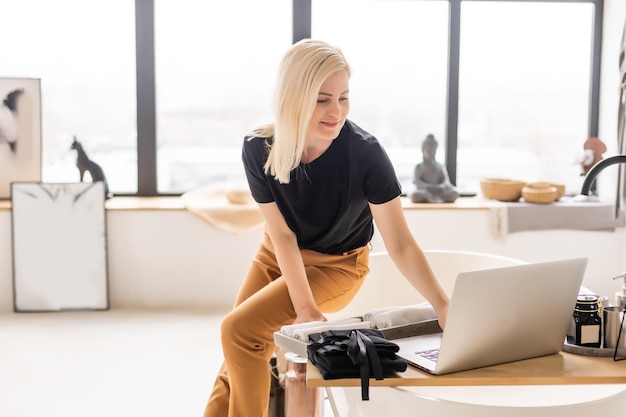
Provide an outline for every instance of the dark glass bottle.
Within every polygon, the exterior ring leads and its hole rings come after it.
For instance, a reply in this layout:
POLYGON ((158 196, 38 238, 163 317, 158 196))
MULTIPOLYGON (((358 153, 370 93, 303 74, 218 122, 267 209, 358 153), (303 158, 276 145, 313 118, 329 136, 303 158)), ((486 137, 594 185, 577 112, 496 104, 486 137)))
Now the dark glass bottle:
POLYGON ((598 313, 599 303, 598 297, 594 295, 579 295, 576 304, 573 315, 573 323, 575 331, 575 337, 574 344, 587 347, 601 347, 601 334, 602 320, 598 313))

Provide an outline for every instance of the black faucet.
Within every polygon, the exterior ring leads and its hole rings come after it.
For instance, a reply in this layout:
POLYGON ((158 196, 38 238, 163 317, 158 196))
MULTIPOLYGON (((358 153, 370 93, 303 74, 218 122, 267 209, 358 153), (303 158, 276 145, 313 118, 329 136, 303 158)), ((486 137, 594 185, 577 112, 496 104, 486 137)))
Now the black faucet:
POLYGON ((585 177, 582 185, 580 194, 582 195, 589 196, 590 190, 593 183, 598 174, 607 167, 611 165, 618 164, 626 164, 626 155, 616 155, 604 159, 595 164, 588 172, 585 177))

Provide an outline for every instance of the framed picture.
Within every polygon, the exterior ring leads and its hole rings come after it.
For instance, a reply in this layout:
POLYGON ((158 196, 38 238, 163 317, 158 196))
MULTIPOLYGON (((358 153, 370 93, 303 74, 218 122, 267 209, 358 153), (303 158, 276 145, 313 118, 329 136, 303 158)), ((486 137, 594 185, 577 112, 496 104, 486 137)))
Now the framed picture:
POLYGON ((109 308, 106 236, 105 191, 104 182, 53 184, 52 183, 11 183, 12 220, 14 312, 27 312, 82 310, 104 310, 109 308))
POLYGON ((10 199, 10 184, 15 181, 41 181, 41 95, 40 80, 32 78, 0 78, 0 199, 10 199))

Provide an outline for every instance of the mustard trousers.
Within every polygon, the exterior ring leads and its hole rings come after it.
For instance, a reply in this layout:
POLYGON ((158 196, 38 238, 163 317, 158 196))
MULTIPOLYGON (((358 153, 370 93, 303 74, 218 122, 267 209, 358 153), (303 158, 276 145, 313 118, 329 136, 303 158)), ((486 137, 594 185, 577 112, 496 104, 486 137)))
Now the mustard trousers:
MULTIPOLYGON (((272 332, 280 330, 281 326, 292 324, 296 316, 285 282, 277 263, 272 242, 266 234, 257 253, 253 259, 246 277, 240 289, 233 309, 224 319, 221 326, 221 337, 224 359, 204 413, 204 417, 266 417, 268 412, 270 384, 269 362, 275 350, 272 332)), ((323 313, 336 312, 345 307, 356 294, 368 272, 369 248, 366 246, 341 255, 328 255, 309 250, 301 250, 307 277, 316 303, 323 313)))

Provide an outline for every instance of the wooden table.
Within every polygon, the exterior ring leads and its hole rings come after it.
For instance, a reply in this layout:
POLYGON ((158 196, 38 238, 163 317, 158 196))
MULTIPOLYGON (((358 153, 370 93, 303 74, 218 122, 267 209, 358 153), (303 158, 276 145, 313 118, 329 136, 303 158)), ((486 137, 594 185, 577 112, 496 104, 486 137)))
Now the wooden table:
MULTIPOLYGON (((626 361, 614 361, 612 357, 597 357, 561 352, 557 354, 476 369, 437 376, 433 376, 414 367, 409 366, 406 371, 380 381, 374 379, 370 380, 370 386, 478 386, 501 385, 562 385, 573 384, 617 384, 626 383, 626 361)), ((307 370, 307 385, 311 387, 360 387, 360 379, 356 378, 346 379, 324 380, 316 367, 309 362, 307 370)))

